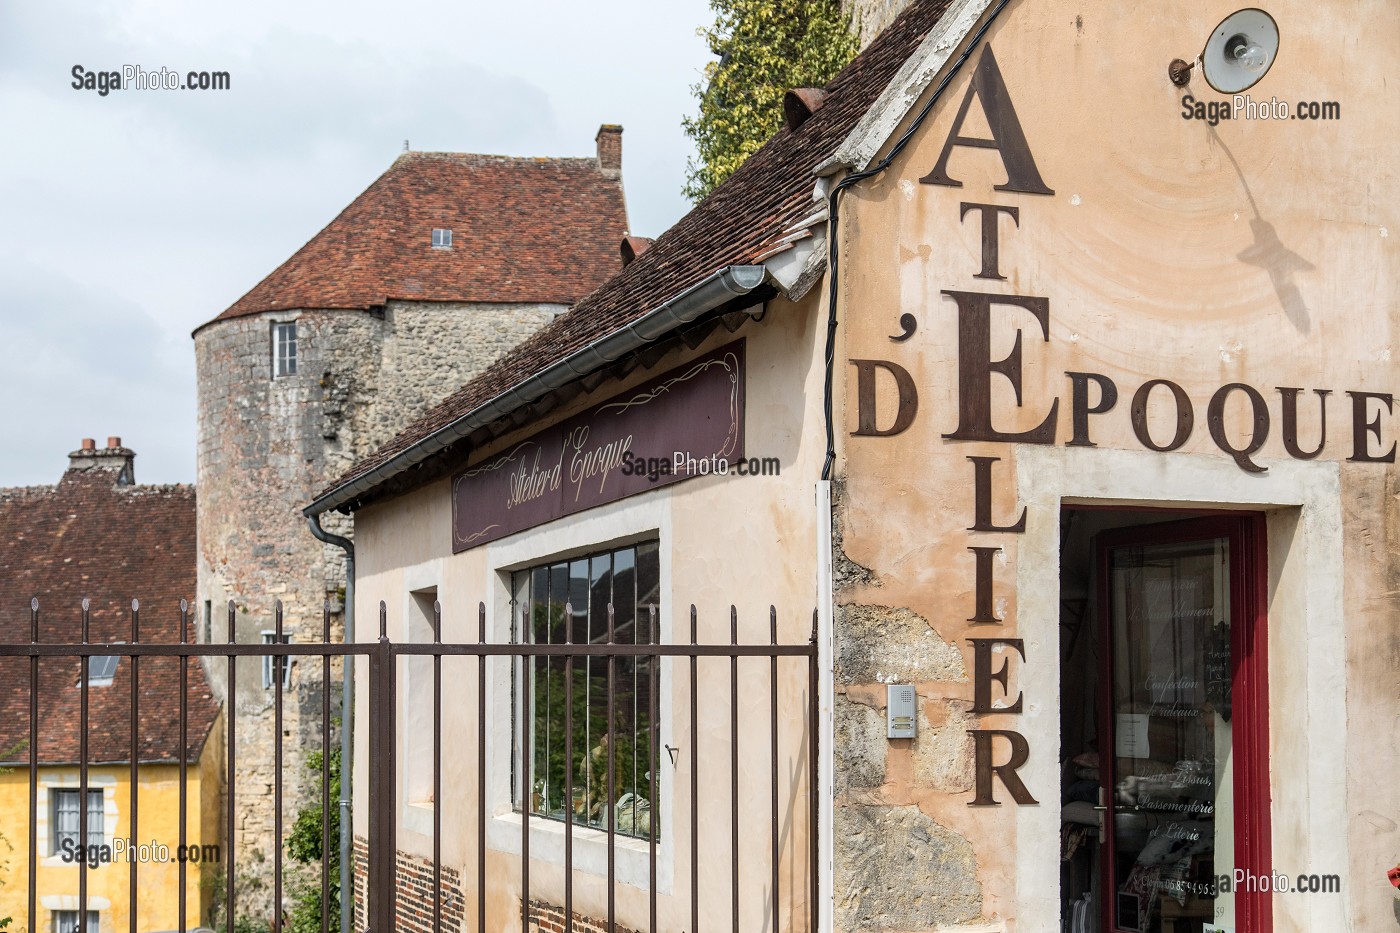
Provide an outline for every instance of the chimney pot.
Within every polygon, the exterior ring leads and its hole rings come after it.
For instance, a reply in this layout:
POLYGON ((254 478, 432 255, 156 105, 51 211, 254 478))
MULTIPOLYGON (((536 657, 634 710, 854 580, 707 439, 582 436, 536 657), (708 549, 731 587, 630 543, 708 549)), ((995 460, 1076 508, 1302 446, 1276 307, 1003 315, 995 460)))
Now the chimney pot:
POLYGON ((621 257, 624 267, 631 264, 634 260, 645 252, 654 243, 651 238, 636 236, 628 236, 621 241, 620 248, 621 257))
POLYGON ((595 139, 597 147, 597 157, 600 168, 605 171, 617 172, 621 170, 622 150, 622 139, 623 127, 615 124, 603 124, 600 128, 595 139))
POLYGON ((95 440, 92 438, 83 438, 81 442, 81 449, 86 450, 95 450, 95 440))
POLYGON ((806 120, 824 104, 827 94, 823 88, 793 88, 785 94, 783 102, 784 120, 789 132, 796 131, 806 120))
POLYGON ((120 436, 109 436, 107 439, 107 449, 113 449, 120 448, 122 445, 120 436))

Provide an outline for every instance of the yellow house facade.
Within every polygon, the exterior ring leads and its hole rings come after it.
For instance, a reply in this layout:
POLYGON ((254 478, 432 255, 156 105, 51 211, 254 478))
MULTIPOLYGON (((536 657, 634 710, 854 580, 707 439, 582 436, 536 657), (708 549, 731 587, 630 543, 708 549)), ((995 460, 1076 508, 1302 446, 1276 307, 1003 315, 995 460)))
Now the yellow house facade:
MULTIPOLYGON (((0 912, 14 933, 157 933, 181 928, 193 929, 210 923, 225 857, 222 834, 223 728, 200 658, 92 655, 84 665, 77 655, 45 656, 33 670, 28 657, 0 657, 0 912)), ((195 640, 193 619, 184 600, 195 588, 194 489, 189 486, 138 486, 133 477, 134 453, 114 437, 101 449, 90 439, 69 455, 69 467, 56 485, 0 490, 0 644, 170 643, 195 640)))

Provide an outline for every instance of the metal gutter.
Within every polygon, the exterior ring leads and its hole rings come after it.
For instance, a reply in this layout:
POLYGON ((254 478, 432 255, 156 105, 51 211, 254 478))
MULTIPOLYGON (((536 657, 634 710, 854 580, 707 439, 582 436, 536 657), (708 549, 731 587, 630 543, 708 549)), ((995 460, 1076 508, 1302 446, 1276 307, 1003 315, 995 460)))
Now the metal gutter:
MULTIPOLYGON (((352 809, 354 662, 348 654, 342 660, 340 797, 338 802, 340 819, 339 852, 340 930, 352 931, 353 899, 345 892, 353 892, 351 873, 352 861, 352 809)), ((356 568, 353 542, 343 536, 328 532, 322 527, 319 514, 308 516, 308 525, 313 536, 323 542, 343 548, 346 556, 346 589, 344 603, 344 642, 348 644, 355 642, 354 608, 356 568)), ((330 806, 330 801, 323 801, 323 807, 330 806)))
POLYGON ((762 265, 735 265, 723 267, 635 321, 608 334, 528 378, 434 432, 367 473, 323 494, 302 511, 309 517, 344 506, 384 482, 421 463, 467 435, 573 381, 651 343, 678 327, 694 320, 733 299, 753 292, 765 281, 766 267, 762 265))

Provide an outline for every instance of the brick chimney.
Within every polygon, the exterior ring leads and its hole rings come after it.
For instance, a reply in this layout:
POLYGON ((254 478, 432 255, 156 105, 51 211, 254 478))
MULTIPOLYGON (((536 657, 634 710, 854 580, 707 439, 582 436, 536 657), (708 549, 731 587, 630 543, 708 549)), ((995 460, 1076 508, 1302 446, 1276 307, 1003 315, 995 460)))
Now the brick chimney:
POLYGON ((69 453, 68 474, 90 470, 101 470, 113 473, 115 485, 134 485, 134 465, 135 451, 122 446, 121 437, 109 435, 105 449, 98 449, 93 438, 83 438, 79 449, 69 453))
POLYGON ((622 157, 622 139, 623 127, 615 124, 603 124, 596 135, 597 157, 600 168, 607 172, 620 172, 622 157))

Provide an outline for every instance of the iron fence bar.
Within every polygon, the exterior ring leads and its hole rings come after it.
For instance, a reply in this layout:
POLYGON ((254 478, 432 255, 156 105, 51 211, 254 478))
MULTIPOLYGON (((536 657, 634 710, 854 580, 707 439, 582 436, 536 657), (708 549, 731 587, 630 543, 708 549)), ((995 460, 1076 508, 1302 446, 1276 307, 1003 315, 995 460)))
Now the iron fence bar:
MULTIPOLYGON (((478 827, 477 890, 478 894, 477 903, 478 912, 476 933, 485 933, 485 903, 486 877, 485 864, 486 842, 486 739, 485 730, 486 690, 486 655, 478 657, 478 756, 477 815, 478 827)), ((486 612, 484 602, 479 602, 478 617, 479 641, 484 644, 486 639, 486 612)))
MULTIPOLYGON (((779 751, 778 730, 778 657, 773 655, 770 660, 770 719, 771 841, 771 868, 772 932, 776 933, 779 929, 780 910, 779 895, 779 778, 778 755, 779 751)), ((770 604, 770 640, 776 647, 778 639, 776 607, 770 604)))
MULTIPOLYGON (((38 865, 37 832, 38 785, 37 779, 38 739, 38 688, 39 660, 37 655, 30 658, 29 686, 30 712, 28 756, 29 760, 29 800, 30 804, 28 824, 29 864, 27 915, 29 933, 37 931, 37 873, 33 868, 38 865)), ((32 597, 30 602, 31 612, 31 642, 37 643, 39 635, 39 603, 37 597, 32 597)))
MULTIPOLYGON (((236 744, 236 656, 231 653, 227 656, 227 684, 225 695, 227 707, 227 730, 226 743, 227 753, 225 795, 226 803, 228 858, 226 876, 226 933, 235 933, 235 867, 236 857, 235 812, 236 787, 235 782, 236 744)), ((230 599, 227 604, 227 642, 231 646, 236 644, 236 609, 234 601, 230 599)))
MULTIPOLYGON (((573 777, 574 771, 573 748, 573 668, 574 654, 565 655, 565 740, 564 763, 565 780, 564 799, 565 825, 564 856, 564 933, 572 933, 572 888, 573 798, 573 777)), ((565 602, 565 645, 571 645, 573 634, 573 611, 571 602, 565 602)), ((528 749, 522 749, 522 757, 529 754, 528 749)), ((531 686, 527 678, 526 691, 530 690, 531 686)))
MULTIPOLYGON (((608 744, 607 757, 606 810, 608 817, 607 836, 607 933, 615 933, 615 862, 616 798, 615 777, 616 755, 616 654, 609 654, 607 661, 608 690, 607 695, 607 732, 608 744)), ((607 609, 607 641, 610 646, 615 643, 615 615, 613 603, 609 602, 607 609)), ((632 805, 634 833, 637 806, 634 797, 632 805)))
MULTIPOLYGON (((691 933, 699 933, 698 862, 698 841, 699 837, 698 814, 698 769, 700 757, 698 747, 698 655, 692 653, 689 658, 690 670, 689 684, 690 820, 691 846, 690 850, 691 896, 691 933)), ((698 638, 697 606, 690 604, 690 645, 695 646, 698 638)))
MULTIPOLYGON (((398 656, 416 655, 431 656, 439 653, 443 656, 606 657, 612 651, 619 657, 760 657, 814 657, 814 648, 807 644, 635 644, 619 643, 611 648, 605 644, 476 644, 405 644, 391 643, 383 648, 386 653, 398 656)), ((146 643, 135 646, 119 642, 95 643, 78 645, 47 643, 0 643, 0 657, 92 657, 119 654, 142 657, 314 657, 369 656, 379 652, 373 643, 226 644, 219 646, 172 643, 146 643)))
MULTIPOLYGON (((530 752, 531 718, 531 691, 529 680, 531 662, 523 654, 520 659, 522 673, 521 690, 521 790, 521 904, 522 933, 529 933, 530 908, 529 903, 530 880, 529 875, 530 847, 529 826, 532 803, 530 795, 533 757, 530 752)), ((528 627, 528 606, 521 606, 519 637, 514 632, 512 636, 523 647, 528 627)), ((485 706, 478 710, 484 727, 485 706)), ((484 666, 486 656, 482 654, 482 662, 484 666)))
MULTIPOLYGON (((281 933, 283 929, 282 870, 283 821, 282 806, 283 750, 283 679, 290 667, 290 659, 276 657, 272 663, 274 686, 274 923, 274 929, 281 933)), ((275 603, 274 644, 283 644, 284 619, 282 602, 279 598, 275 603)))
MULTIPOLYGON (((133 654, 130 658, 131 676, 130 696, 129 767, 131 824, 131 839, 135 842, 139 840, 138 807, 139 713, 139 657, 133 654)), ((129 859, 129 877, 128 881, 129 895, 129 933, 137 933, 137 921, 138 859, 129 859)), ((133 598, 131 602, 131 644, 140 643, 139 618, 139 600, 133 598)))
MULTIPOLYGON (((738 668, 738 656, 730 656, 731 770, 731 901, 732 925, 733 933, 739 933, 739 815, 740 800, 739 795, 738 668)), ((737 644, 738 638, 737 609, 731 603, 730 612, 731 644, 737 644)))
MULTIPOLYGON (((188 657, 180 657, 179 662, 179 744, 178 837, 182 852, 187 844, 187 811, 188 707, 188 657)), ((186 933, 187 889, 187 868, 186 859, 180 859, 178 867, 178 912, 177 933, 186 933)), ((182 645, 188 640, 188 601, 182 598, 180 602, 180 638, 182 645)))
POLYGON ((371 808, 369 832, 369 876, 366 892, 368 903, 369 929, 376 933, 393 933, 396 919, 396 844, 394 813, 396 807, 395 772, 396 658, 389 649, 386 603, 379 603, 379 650, 370 654, 370 799, 377 803, 371 808))
MULTIPOLYGON (((659 750, 660 728, 658 719, 660 656, 655 654, 648 659, 649 676, 648 681, 649 705, 648 733, 649 802, 648 819, 648 837, 649 881, 648 886, 649 908, 649 932, 657 932, 657 863, 658 821, 660 810, 657 789, 659 777, 659 750)), ((652 646, 659 644, 658 606, 654 602, 648 606, 649 623, 648 640, 652 646)))
MULTIPOLYGON (((329 933, 329 871, 330 849, 330 816, 332 803, 330 797, 331 724, 330 713, 331 660, 327 655, 322 657, 322 771, 321 780, 322 788, 321 899, 321 933, 329 933)), ((331 615, 330 601, 326 598, 323 602, 323 623, 322 628, 323 642, 330 643, 331 615)), ((341 891, 339 897, 344 898, 347 892, 341 891)), ((344 772, 342 763, 342 779, 344 772)))
MULTIPOLYGON (((79 799, 79 845, 85 849, 88 843, 88 763, 89 689, 90 658, 85 656, 80 659, 80 722, 79 745, 80 786, 79 799)), ((78 933, 87 933, 87 858, 79 860, 79 896, 78 933)), ((84 596, 82 600, 81 633, 84 645, 89 641, 90 629, 90 600, 84 596)))
POLYGON ((811 651, 808 656, 809 680, 808 690, 809 730, 810 734, 809 751, 809 820, 810 878, 809 933, 817 933, 819 912, 819 813, 821 789, 818 784, 819 776, 819 731, 820 725, 818 643, 818 613, 814 609, 812 618, 811 651))
MULTIPOLYGON (((442 719, 441 688, 441 655, 436 653, 433 657, 433 877, 433 933, 441 933, 442 880, 441 875, 441 811, 443 803, 441 788, 441 751, 442 719)), ((435 598, 433 608, 433 632, 435 645, 441 644, 441 628, 442 620, 441 603, 435 598)))

